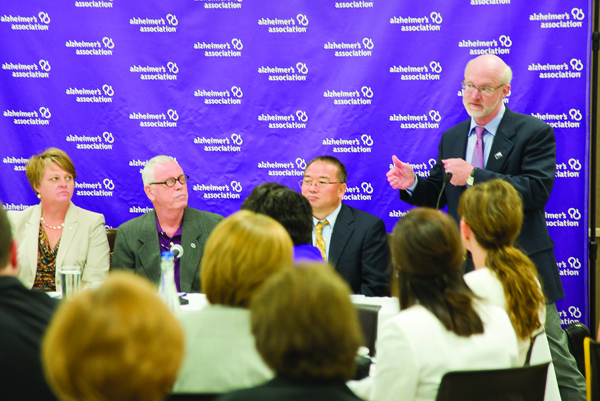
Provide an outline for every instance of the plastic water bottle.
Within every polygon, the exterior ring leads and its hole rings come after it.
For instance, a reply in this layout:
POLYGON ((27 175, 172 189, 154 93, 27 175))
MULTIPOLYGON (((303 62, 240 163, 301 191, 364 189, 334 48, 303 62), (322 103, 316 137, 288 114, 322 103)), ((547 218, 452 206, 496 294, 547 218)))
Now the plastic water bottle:
POLYGON ((161 255, 161 280, 159 286, 159 295, 163 300, 171 312, 178 315, 180 311, 180 303, 174 279, 174 256, 172 252, 168 251, 163 251, 161 255))

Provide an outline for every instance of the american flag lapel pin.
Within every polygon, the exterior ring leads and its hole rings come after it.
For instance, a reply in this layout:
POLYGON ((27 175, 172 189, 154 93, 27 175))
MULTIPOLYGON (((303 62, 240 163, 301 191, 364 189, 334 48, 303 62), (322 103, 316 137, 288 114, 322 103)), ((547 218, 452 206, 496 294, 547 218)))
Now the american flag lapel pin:
POLYGON ((500 152, 496 153, 494 156, 496 160, 497 158, 497 160, 503 157, 502 153, 500 152))

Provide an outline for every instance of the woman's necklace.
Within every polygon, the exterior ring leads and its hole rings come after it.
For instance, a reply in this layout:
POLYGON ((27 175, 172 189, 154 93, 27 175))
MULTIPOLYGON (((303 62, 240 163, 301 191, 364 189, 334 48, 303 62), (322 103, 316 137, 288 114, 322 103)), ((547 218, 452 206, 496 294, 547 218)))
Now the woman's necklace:
POLYGON ((59 225, 60 226, 55 226, 49 225, 49 224, 45 222, 44 217, 40 217, 40 219, 43 225, 45 225, 45 226, 55 230, 59 230, 63 228, 64 226, 64 222, 59 225))

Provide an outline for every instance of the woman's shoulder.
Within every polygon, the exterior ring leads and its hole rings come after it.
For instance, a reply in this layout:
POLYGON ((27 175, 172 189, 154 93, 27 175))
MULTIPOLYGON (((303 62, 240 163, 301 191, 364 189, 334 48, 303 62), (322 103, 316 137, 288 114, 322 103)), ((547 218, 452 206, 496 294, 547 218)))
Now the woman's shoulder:
POLYGON ((384 330, 386 329, 392 331, 401 331, 405 333, 405 335, 419 337, 424 333, 430 333, 433 331, 440 329, 445 329, 436 316, 424 307, 420 305, 413 305, 411 307, 401 311, 384 325, 384 330))
MULTIPOLYGON (((38 203, 37 205, 33 205, 26 208, 22 210, 7 210, 7 216, 10 222, 16 227, 17 227, 27 222, 31 218, 32 214, 36 213, 41 207, 38 203)), ((41 212, 39 212, 41 216, 41 212)))
POLYGON ((495 274, 489 268, 482 268, 468 273, 464 276, 464 280, 469 287, 476 295, 501 308, 505 308, 506 300, 504 292, 504 288, 502 284, 495 274))
POLYGON ((104 214, 96 212, 76 206, 73 202, 71 205, 67 214, 73 213, 77 215, 77 218, 85 220, 92 221, 100 220, 104 221, 104 214))
POLYGON ((190 311, 182 315, 180 319, 185 328, 194 331, 198 330, 213 333, 216 331, 223 331, 249 329, 250 325, 250 313, 248 309, 232 307, 221 305, 213 305, 209 304, 200 310, 190 311))

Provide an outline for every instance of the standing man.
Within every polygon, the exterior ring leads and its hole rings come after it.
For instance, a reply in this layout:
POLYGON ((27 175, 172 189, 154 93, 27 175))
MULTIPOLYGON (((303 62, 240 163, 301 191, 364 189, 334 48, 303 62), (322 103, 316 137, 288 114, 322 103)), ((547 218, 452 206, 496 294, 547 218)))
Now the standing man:
POLYGON ((223 218, 222 216, 188 207, 187 177, 177 162, 170 156, 156 156, 149 161, 142 172, 145 193, 153 204, 154 210, 122 224, 117 231, 112 265, 114 269, 123 269, 133 271, 158 285, 161 277, 161 252, 170 250, 173 245, 181 245, 184 249, 180 259, 175 259, 175 280, 178 292, 200 292, 201 288, 200 281, 199 266, 205 243, 211 231, 223 218))
POLYGON ((387 239, 385 225, 382 220, 370 214, 348 206, 341 202, 346 189, 347 173, 345 166, 336 158, 331 156, 320 156, 312 160, 305 169, 303 179, 299 182, 303 195, 308 199, 312 207, 314 228, 312 233, 313 243, 320 250, 324 260, 330 263, 348 283, 354 293, 370 296, 389 296, 389 267, 391 263, 391 254, 387 239))
POLYGON ((410 166, 393 156, 394 166, 387 174, 391 187, 400 190, 400 198, 411 205, 435 207, 446 173, 452 174, 449 184, 441 195, 440 207, 448 205, 448 213, 458 221, 457 207, 459 199, 467 186, 497 178, 511 183, 523 197, 524 221, 517 243, 535 264, 542 282, 547 300, 546 315, 546 329, 561 394, 563 400, 585 400, 585 383, 568 348, 566 336, 560 325, 560 320, 555 304, 564 294, 553 250, 554 244, 548 232, 545 219, 545 206, 550 196, 555 178, 556 158, 556 144, 553 129, 541 120, 509 110, 502 101, 511 89, 512 70, 498 56, 484 55, 469 61, 465 69, 463 85, 463 103, 470 118, 444 132, 438 148, 437 162, 430 172, 429 179, 417 178, 410 166))
POLYGON ((49 297, 46 293, 27 289, 18 279, 17 243, 12 237, 10 224, 6 213, 0 203, 0 387, 3 399, 10 400, 25 400, 56 401, 56 397, 52 393, 45 380, 41 364, 40 353, 40 348, 43 336, 54 312, 59 302, 49 297))

